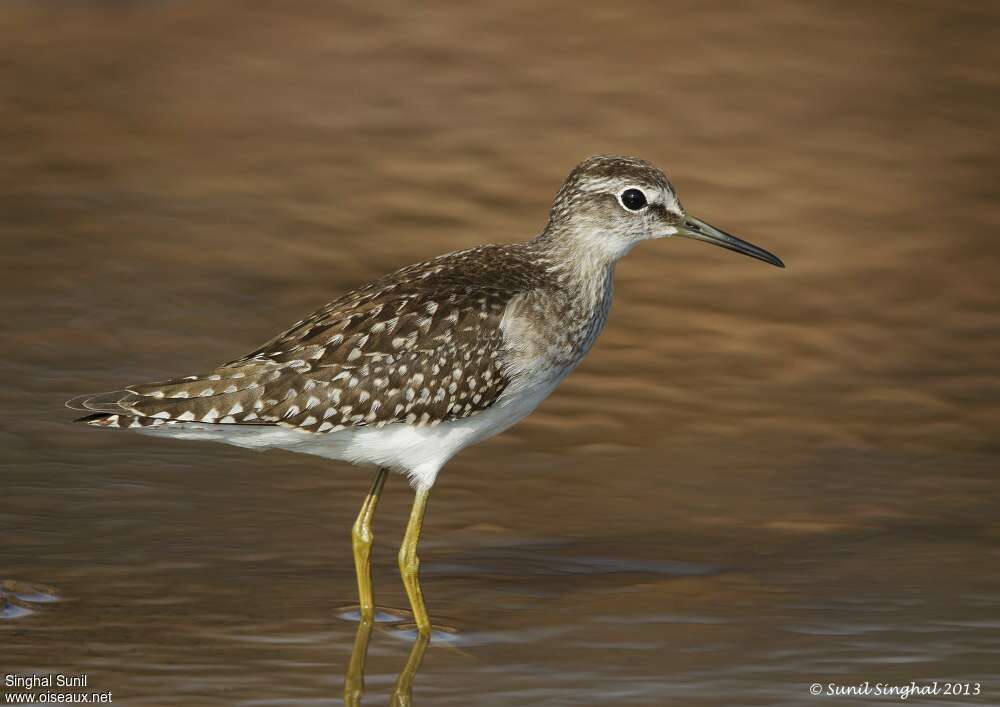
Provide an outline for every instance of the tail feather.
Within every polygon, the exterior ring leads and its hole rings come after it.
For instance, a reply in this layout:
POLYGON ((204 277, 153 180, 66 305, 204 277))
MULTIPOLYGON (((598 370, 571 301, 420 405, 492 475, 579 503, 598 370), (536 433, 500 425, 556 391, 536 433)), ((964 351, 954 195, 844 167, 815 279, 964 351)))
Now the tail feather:
POLYGON ((108 428, 120 428, 133 429, 153 427, 169 424, 176 424, 177 420, 167 420, 159 418, 142 417, 99 412, 76 419, 75 422, 81 422, 92 426, 108 428))
POLYGON ((297 393, 295 386, 306 387, 316 383, 301 378, 294 366, 269 364, 251 361, 238 366, 224 366, 208 374, 178 378, 162 382, 128 386, 124 389, 75 397, 66 403, 68 408, 92 414, 76 420, 91 425, 105 427, 134 428, 157 426, 165 423, 192 422, 215 424, 275 424, 281 418, 264 412, 265 405, 272 407, 297 393))
POLYGON ((66 407, 74 410, 111 413, 125 413, 129 411, 122 403, 132 394, 125 389, 95 394, 88 394, 75 397, 65 403, 66 407))

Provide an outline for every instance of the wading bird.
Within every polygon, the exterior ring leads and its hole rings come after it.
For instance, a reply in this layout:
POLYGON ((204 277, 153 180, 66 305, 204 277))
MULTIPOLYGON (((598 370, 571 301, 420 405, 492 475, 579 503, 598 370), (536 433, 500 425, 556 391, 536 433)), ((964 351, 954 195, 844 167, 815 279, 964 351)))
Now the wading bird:
POLYGON ((362 618, 370 620, 374 612, 370 570, 371 523, 389 469, 407 474, 416 494, 398 558, 403 582, 419 632, 426 636, 431 630, 419 583, 417 546, 429 495, 440 469, 460 450, 500 433, 532 412, 583 359, 605 324, 612 300, 614 264, 641 241, 677 236, 701 240, 783 267, 777 256, 686 214, 662 170, 636 158, 600 156, 587 159, 572 170, 555 197, 546 228, 530 242, 475 247, 409 266, 336 299, 254 351, 206 373, 74 399, 68 405, 92 413, 80 420, 97 427, 131 429, 155 435, 222 442, 255 449, 281 449, 378 467, 351 533, 362 618))

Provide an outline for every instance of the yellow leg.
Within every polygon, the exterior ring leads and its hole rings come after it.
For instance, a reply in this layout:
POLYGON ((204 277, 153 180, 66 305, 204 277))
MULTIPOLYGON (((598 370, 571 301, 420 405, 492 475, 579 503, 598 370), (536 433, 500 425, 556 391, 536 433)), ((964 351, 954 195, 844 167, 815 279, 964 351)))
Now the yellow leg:
POLYGON ((417 550, 422 524, 425 513, 429 490, 422 489, 417 491, 401 548, 398 557, 403 584, 413 612, 415 622, 421 635, 426 636, 430 635, 430 624, 424 603, 418 575, 419 561, 417 550))
POLYGON ((372 485, 352 529, 352 543, 360 601, 360 612, 362 621, 373 619, 375 607, 373 599, 370 560, 371 550, 374 538, 371 527, 371 523, 385 480, 388 471, 384 468, 379 468, 372 485))
POLYGON ((345 676, 344 691, 344 701, 345 707, 360 707, 364 689, 364 672, 369 642, 373 626, 373 620, 362 618, 359 624, 347 672, 345 676))
POLYGON ((406 664, 397 679, 390 702, 390 707, 412 707, 412 683, 421 664, 429 639, 426 635, 421 633, 417 636, 410 653, 406 664))

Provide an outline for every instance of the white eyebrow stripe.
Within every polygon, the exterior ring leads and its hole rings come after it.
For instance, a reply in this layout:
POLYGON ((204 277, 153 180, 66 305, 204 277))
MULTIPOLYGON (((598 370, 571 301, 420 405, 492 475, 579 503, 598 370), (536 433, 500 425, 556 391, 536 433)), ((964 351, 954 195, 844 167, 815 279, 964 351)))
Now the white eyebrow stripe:
POLYGON ((670 212, 682 215, 683 211, 680 203, 671 187, 658 184, 654 185, 629 181, 620 177, 585 178, 579 185, 580 190, 590 193, 612 193, 623 208, 625 208, 621 201, 621 194, 627 190, 633 188, 641 190, 646 197, 648 204, 661 204, 670 212))
POLYGON ((618 195, 630 188, 635 188, 641 190, 652 204, 651 196, 655 197, 661 192, 662 186, 627 181, 621 177, 604 177, 600 178, 586 178, 581 181, 578 187, 581 191, 594 192, 614 193, 618 195))
POLYGON ((661 194, 661 201, 667 210, 674 213, 679 214, 683 213, 681 205, 674 192, 668 188, 663 188, 661 194))

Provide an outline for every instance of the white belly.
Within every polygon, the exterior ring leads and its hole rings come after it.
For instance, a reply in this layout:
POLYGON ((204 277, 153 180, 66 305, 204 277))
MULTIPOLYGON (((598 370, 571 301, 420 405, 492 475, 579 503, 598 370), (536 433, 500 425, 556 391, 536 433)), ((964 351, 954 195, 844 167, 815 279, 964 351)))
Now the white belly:
POLYGON ((202 425, 190 423, 148 428, 142 431, 146 434, 178 438, 222 442, 257 450, 282 449, 355 463, 389 467, 407 474, 413 487, 430 489, 443 465, 462 449, 500 433, 530 414, 552 391, 567 372, 519 387, 507 400, 502 398, 494 407, 465 418, 441 423, 433 427, 402 424, 390 424, 382 427, 366 426, 355 427, 328 434, 318 434, 275 426, 202 425))
POLYGON ((407 473, 415 487, 429 488, 433 485, 439 471, 452 457, 463 449, 504 431, 528 415, 551 393, 558 381, 554 381, 549 385, 534 386, 511 400, 469 417, 441 423, 433 427, 393 424, 381 428, 367 427, 349 428, 336 434, 331 446, 325 447, 322 440, 315 440, 316 450, 311 453, 353 462, 385 466, 401 470, 407 473))

